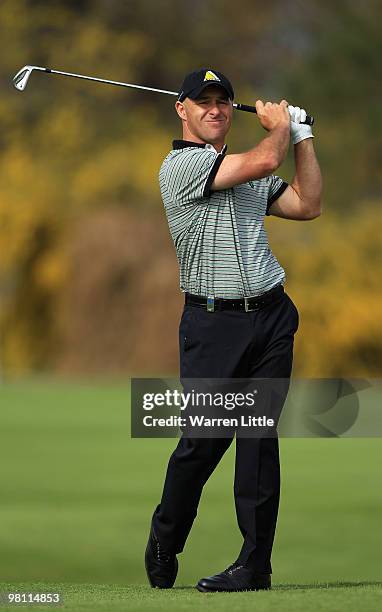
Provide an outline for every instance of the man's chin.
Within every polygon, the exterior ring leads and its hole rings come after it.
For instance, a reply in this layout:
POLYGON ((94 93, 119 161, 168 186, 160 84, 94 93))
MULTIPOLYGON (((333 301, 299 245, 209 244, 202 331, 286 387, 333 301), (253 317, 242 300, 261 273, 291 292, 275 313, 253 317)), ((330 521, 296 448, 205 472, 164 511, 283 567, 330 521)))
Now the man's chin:
POLYGON ((226 130, 218 129, 214 129, 207 132, 209 133, 205 135, 206 142, 212 144, 218 144, 222 142, 224 142, 226 134, 226 130))

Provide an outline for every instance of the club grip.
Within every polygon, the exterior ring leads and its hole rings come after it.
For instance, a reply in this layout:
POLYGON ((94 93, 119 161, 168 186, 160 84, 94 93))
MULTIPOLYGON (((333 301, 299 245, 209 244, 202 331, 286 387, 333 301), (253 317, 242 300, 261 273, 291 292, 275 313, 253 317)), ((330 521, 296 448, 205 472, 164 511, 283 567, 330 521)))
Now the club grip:
MULTIPOLYGON (((257 113, 256 108, 253 106, 237 103, 235 103, 234 106, 237 110, 239 110, 248 112, 257 113)), ((314 117, 309 115, 307 115, 305 121, 299 122, 305 124, 312 126, 314 123, 314 117)))

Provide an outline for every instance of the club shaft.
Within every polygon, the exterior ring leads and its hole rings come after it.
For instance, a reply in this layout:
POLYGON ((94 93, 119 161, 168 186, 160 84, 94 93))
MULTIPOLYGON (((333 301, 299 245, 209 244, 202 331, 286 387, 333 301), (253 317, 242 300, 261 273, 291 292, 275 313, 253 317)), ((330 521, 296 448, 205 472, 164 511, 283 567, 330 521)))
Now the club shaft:
MULTIPOLYGON (((60 71, 55 70, 46 68, 46 71, 57 74, 93 81, 105 83, 114 85, 119 86, 132 88, 166 94, 176 96, 180 95, 177 92, 159 89, 138 85, 98 78, 60 71)), ((236 110, 240 110, 257 114, 256 107, 238 103, 234 103, 233 106, 236 110)), ((314 119, 311 115, 307 115, 306 119, 303 123, 310 125, 313 125, 314 119)))
POLYGON ((72 73, 46 68, 46 72, 66 76, 92 81, 115 85, 116 86, 126 87, 138 89, 177 96, 179 94, 176 92, 154 88, 133 84, 104 79, 83 75, 72 73))

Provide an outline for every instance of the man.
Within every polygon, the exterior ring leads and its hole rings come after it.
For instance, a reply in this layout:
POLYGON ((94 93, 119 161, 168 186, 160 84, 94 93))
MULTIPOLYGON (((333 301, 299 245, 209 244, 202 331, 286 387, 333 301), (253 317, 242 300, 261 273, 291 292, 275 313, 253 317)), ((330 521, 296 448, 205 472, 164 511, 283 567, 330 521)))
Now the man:
MULTIPOLYGON (((180 267, 180 286, 185 295, 185 305, 179 329, 181 378, 289 378, 291 373, 294 335, 298 327, 298 311, 283 289, 286 274, 270 250, 263 222, 265 214, 296 220, 312 220, 320 214, 321 174, 314 151, 312 128, 298 122, 306 115, 302 108, 292 107, 284 100, 279 103, 256 101, 257 115, 267 134, 253 149, 243 153, 226 155, 225 139, 232 121, 234 92, 231 83, 222 73, 211 69, 203 69, 186 75, 175 108, 182 122, 183 139, 174 141, 172 150, 164 161, 160 171, 161 192, 180 267), (273 174, 286 157, 291 136, 294 144, 295 175, 290 185, 273 174)), ((277 518, 280 486, 278 436, 266 438, 236 438, 236 453, 234 490, 237 519, 244 541, 237 559, 224 571, 199 581, 196 588, 203 592, 269 589, 271 585, 271 554, 277 518)), ((192 438, 182 435, 169 461, 161 502, 154 512, 145 560, 149 580, 152 587, 171 588, 175 582, 178 566, 176 554, 182 551, 196 514, 203 487, 231 442, 232 437, 192 438)))

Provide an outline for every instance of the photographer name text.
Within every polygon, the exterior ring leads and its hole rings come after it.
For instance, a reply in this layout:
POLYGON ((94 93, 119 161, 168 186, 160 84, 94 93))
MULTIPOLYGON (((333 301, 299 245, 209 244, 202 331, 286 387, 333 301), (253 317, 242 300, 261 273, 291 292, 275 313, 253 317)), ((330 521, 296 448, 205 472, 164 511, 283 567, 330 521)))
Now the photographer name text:
POLYGON ((246 416, 242 415, 240 419, 234 417, 232 418, 211 418, 200 415, 190 415, 187 417, 176 416, 172 415, 165 418, 154 417, 150 415, 146 415, 143 419, 143 425, 146 427, 183 427, 190 425, 193 427, 239 427, 239 425, 242 427, 274 427, 274 420, 265 416, 246 416))

